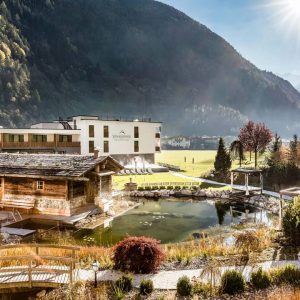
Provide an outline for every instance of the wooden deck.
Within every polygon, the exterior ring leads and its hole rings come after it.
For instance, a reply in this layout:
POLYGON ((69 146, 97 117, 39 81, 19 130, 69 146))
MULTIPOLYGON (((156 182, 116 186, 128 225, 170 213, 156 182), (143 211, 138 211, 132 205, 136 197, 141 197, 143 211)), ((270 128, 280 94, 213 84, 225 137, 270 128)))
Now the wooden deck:
POLYGON ((75 268, 75 264, 77 261, 75 257, 75 252, 80 248, 71 246, 48 245, 28 244, 21 244, 19 245, 6 245, 0 247, 0 262, 2 266, 0 269, 0 289, 18 288, 22 287, 26 288, 41 287, 50 288, 72 283, 76 279, 75 268), (43 250, 49 251, 52 247, 53 251, 62 250, 63 255, 59 256, 50 255, 47 253, 42 254, 43 250), (21 251, 22 255, 10 255, 13 253, 20 253, 21 251))

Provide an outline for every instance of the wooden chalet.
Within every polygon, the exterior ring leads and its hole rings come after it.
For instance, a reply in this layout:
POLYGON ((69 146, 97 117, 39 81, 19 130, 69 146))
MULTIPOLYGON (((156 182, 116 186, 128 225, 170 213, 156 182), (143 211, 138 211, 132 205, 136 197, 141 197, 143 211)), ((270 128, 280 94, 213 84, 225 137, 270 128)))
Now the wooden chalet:
POLYGON ((0 153, 0 208, 5 209, 16 209, 33 214, 46 214, 53 215, 70 216, 76 212, 79 208, 93 204, 96 206, 101 207, 103 211, 107 210, 111 199, 112 179, 112 175, 124 168, 115 160, 109 156, 98 156, 97 152, 94 156, 42 154, 14 154, 0 153))

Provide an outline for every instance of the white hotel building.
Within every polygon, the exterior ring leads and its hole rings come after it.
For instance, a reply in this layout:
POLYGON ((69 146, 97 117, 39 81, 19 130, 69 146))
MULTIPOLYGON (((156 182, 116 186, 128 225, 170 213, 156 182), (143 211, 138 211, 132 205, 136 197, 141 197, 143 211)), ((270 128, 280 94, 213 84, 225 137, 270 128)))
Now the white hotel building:
POLYGON ((95 149, 100 151, 100 155, 110 155, 118 160, 125 165, 134 159, 138 157, 150 163, 154 162, 155 153, 160 152, 161 123, 148 120, 104 120, 94 116, 75 116, 65 121, 62 120, 35 124, 26 129, 16 129, 0 128, 0 148, 2 152, 66 153, 76 153, 84 155, 93 155, 95 149))

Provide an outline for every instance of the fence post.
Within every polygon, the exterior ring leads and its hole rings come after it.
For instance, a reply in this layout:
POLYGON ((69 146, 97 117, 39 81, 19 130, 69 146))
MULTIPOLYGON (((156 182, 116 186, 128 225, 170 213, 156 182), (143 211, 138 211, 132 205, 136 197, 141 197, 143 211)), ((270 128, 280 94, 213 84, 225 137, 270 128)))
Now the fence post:
POLYGON ((70 270, 69 277, 70 277, 69 280, 71 284, 73 281, 73 262, 74 264, 73 258, 70 265, 70 270))
POLYGON ((31 258, 29 262, 28 277, 29 283, 29 287, 32 288, 32 261, 31 258))

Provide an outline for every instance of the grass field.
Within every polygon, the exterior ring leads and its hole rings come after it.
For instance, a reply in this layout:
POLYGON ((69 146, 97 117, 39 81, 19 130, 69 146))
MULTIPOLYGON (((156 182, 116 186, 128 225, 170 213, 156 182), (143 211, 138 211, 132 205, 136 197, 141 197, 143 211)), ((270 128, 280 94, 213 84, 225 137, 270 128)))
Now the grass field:
MULTIPOLYGON (((182 169, 184 174, 190 176, 196 177, 200 177, 208 173, 209 171, 214 169, 214 162, 216 154, 216 151, 212 150, 166 150, 159 153, 155 155, 156 163, 165 163, 178 166, 182 169)), ((170 173, 158 173, 151 175, 134 175, 118 176, 114 176, 114 189, 123 189, 125 183, 129 182, 130 176, 133 181, 140 185, 144 183, 176 182, 192 182, 192 179, 186 179, 178 177, 170 173)), ((246 159, 243 163, 243 167, 254 167, 254 158, 250 162, 249 155, 246 155, 246 159)), ((238 160, 234 160, 231 168, 236 168, 240 166, 238 160)), ((258 162, 260 165, 264 163, 265 155, 261 155, 258 162)))

